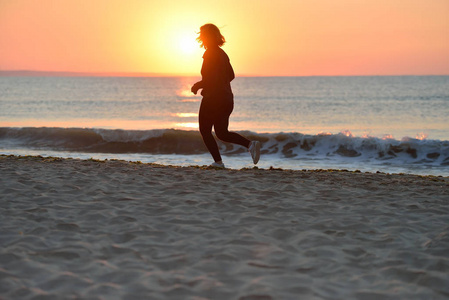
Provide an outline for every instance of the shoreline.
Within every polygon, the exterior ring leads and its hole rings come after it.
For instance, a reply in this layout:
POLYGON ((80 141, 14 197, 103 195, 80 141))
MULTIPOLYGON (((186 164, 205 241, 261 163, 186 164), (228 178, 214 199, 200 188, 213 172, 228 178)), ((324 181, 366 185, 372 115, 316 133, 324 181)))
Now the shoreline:
POLYGON ((425 175, 410 173, 406 173, 402 172, 398 173, 393 173, 378 171, 374 172, 368 171, 341 169, 335 169, 331 168, 325 169, 290 169, 278 168, 271 166, 268 168, 260 168, 257 166, 251 167, 245 167, 238 169, 227 168, 223 169, 216 168, 205 165, 183 165, 183 166, 159 164, 160 163, 143 162, 138 160, 134 161, 122 159, 112 159, 104 158, 106 159, 86 158, 77 158, 53 156, 31 155, 0 154, 0 162, 2 159, 23 160, 30 160, 46 162, 65 161, 77 161, 81 162, 84 161, 102 163, 115 162, 133 165, 145 165, 149 167, 164 168, 189 168, 206 170, 233 171, 247 171, 251 170, 268 171, 274 171, 297 172, 302 173, 306 172, 315 173, 345 173, 376 174, 386 175, 395 176, 393 175, 402 176, 415 176, 421 178, 434 178, 449 179, 449 176, 437 175, 425 175))
MULTIPOLYGON (((446 166, 433 166, 406 164, 380 164, 376 165, 361 161, 337 160, 339 159, 329 161, 319 160, 296 160, 293 158, 280 159, 269 154, 264 154, 264 159, 256 166, 249 162, 247 155, 228 155, 223 153, 226 169, 233 170, 251 169, 268 170, 277 169, 282 170, 303 171, 357 172, 366 173, 395 175, 393 174, 439 177, 449 177, 446 166)), ((207 153, 182 155, 183 154, 162 154, 148 155, 149 154, 106 153, 61 152, 55 151, 47 151, 45 154, 38 151, 29 152, 25 150, 4 151, 0 153, 0 157, 31 157, 51 159, 87 160, 110 161, 120 161, 130 163, 139 163, 151 165, 158 165, 170 167, 190 167, 195 168, 200 167, 207 168, 211 160, 207 153)))
POLYGON ((367 173, 336 170, 228 169, 217 169, 200 166, 182 167, 113 160, 87 160, 52 157, 0 155, 0 217, 2 232, 0 240, 0 261, 2 265, 0 280, 0 297, 29 299, 36 297, 107 299, 139 298, 172 299, 293 299, 299 297, 306 299, 425 299, 449 297, 449 253, 449 177, 403 174, 367 173))
POLYGON ((374 172, 357 170, 339 169, 297 169, 288 169, 278 168, 271 166, 268 168, 260 168, 257 166, 251 167, 246 167, 238 169, 225 168, 225 169, 216 168, 206 165, 191 165, 187 166, 167 165, 155 163, 150 163, 138 161, 131 161, 120 159, 101 159, 91 158, 87 159, 81 158, 69 158, 53 156, 29 155, 14 155, 0 154, 0 163, 2 160, 11 161, 30 161, 46 163, 59 162, 88 163, 88 162, 104 164, 111 163, 121 164, 122 167, 127 167, 138 166, 158 169, 179 170, 190 170, 208 170, 236 172, 247 172, 251 171, 256 172, 267 172, 268 175, 271 172, 284 172, 281 174, 296 174, 301 175, 310 174, 325 174, 329 175, 336 174, 363 174, 370 177, 381 176, 387 176, 390 178, 404 177, 410 180, 419 179, 445 183, 449 186, 449 176, 435 175, 425 175, 409 173, 391 173, 378 171, 374 172))

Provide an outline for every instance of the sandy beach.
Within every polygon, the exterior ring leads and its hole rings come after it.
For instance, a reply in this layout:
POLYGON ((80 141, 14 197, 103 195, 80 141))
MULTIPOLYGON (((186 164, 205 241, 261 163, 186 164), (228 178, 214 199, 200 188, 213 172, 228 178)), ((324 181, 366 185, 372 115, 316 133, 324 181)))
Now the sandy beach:
POLYGON ((34 157, 0 156, 0 299, 232 299, 247 300, 292 299, 449 299, 449 177, 438 177, 394 174, 335 171, 294 171, 271 169, 220 170, 201 167, 176 167, 108 160, 103 161, 34 157))

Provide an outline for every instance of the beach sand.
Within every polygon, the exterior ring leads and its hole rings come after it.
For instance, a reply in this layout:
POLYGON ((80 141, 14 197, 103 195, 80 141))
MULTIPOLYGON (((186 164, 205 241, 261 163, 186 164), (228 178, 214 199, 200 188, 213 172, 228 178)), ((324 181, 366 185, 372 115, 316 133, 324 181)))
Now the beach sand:
POLYGON ((303 171, 247 169, 239 170, 220 170, 198 167, 176 167, 124 162, 31 157, 0 156, 0 226, 0 299, 229 299, 252 300, 287 299, 449 299, 449 178, 336 171, 303 171))

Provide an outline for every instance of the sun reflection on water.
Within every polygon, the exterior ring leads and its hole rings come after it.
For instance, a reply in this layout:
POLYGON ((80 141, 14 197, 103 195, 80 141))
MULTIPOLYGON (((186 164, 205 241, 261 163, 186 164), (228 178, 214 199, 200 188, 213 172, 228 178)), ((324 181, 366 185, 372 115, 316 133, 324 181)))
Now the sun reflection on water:
POLYGON ((181 99, 180 102, 199 102, 202 100, 200 99, 194 98, 190 98, 188 99, 181 99))
POLYGON ((198 117, 198 113, 175 113, 173 114, 172 115, 172 116, 177 117, 183 118, 198 117))
POLYGON ((177 96, 184 98, 188 98, 187 99, 183 99, 180 101, 186 102, 183 100, 187 100, 200 101, 200 96, 198 95, 196 95, 191 92, 191 86, 186 84, 180 89, 176 92, 177 96))
POLYGON ((183 122, 181 123, 176 123, 174 124, 176 128, 183 128, 194 129, 198 129, 199 127, 198 128, 198 123, 196 122, 183 122))

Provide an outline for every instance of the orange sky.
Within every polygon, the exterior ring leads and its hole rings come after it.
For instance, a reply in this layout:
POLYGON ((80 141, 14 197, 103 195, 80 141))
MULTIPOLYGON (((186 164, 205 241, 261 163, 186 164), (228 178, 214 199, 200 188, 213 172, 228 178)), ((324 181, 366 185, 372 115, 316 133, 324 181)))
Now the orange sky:
POLYGON ((449 0, 244 0, 190 0, 184 1, 142 0, 0 0, 0 70, 27 70, 93 72, 145 72, 172 75, 198 75, 201 66, 203 50, 196 45, 195 38, 200 26, 210 21, 220 27, 228 42, 223 48, 229 55, 237 75, 276 76, 339 75, 390 75, 449 74, 449 0))

